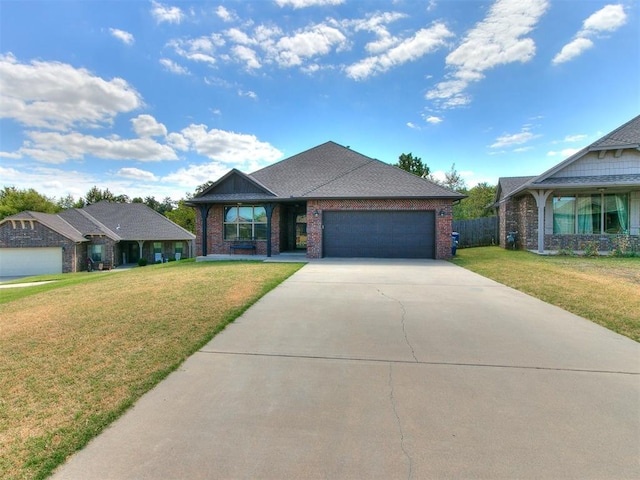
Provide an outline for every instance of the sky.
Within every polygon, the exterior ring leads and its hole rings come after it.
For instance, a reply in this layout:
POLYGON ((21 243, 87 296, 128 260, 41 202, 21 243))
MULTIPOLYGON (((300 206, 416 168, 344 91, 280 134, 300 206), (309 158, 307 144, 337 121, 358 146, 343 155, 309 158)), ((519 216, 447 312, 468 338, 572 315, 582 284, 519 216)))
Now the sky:
POLYGON ((204 1, 82 0, 0 0, 0 185, 35 190, 52 198, 83 197, 93 186, 133 197, 184 198, 204 182, 216 180, 233 168, 248 173, 331 140, 373 158, 394 164, 403 152, 421 158, 437 179, 454 166, 470 188, 483 181, 495 185, 499 177, 538 175, 640 113, 640 6, 636 1, 562 0, 264 0, 204 1))

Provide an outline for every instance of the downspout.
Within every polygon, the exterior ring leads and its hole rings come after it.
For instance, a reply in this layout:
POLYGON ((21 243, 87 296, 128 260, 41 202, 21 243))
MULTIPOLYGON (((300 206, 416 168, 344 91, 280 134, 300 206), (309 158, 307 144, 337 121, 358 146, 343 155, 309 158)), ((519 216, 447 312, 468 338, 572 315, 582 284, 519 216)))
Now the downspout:
POLYGON ((538 253, 544 253, 544 243, 545 227, 544 223, 545 217, 545 208, 546 202, 548 198, 551 194, 553 190, 536 190, 531 192, 535 199, 538 209, 538 253))
POLYGON ((271 257, 271 250, 272 246, 271 244, 272 222, 272 214, 276 204, 265 204, 265 209, 267 217, 267 249, 266 247, 267 253, 267 257, 271 257))
POLYGON ((208 204, 209 205, 199 205, 198 207, 200 211, 201 216, 202 230, 202 256, 207 256, 207 220, 209 211, 212 205, 208 204))

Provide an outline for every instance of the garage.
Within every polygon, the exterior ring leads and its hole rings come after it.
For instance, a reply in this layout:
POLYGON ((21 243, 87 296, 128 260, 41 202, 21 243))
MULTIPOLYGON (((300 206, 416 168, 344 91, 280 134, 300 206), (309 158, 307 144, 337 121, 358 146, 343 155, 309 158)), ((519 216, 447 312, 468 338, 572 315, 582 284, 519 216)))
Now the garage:
POLYGON ((323 211, 323 252, 325 257, 358 257, 381 258, 435 258, 435 211, 414 211, 384 210, 382 211, 323 211))
POLYGON ((0 276, 27 276, 45 274, 54 274, 62 272, 62 247, 43 247, 41 248, 0 248, 0 276))

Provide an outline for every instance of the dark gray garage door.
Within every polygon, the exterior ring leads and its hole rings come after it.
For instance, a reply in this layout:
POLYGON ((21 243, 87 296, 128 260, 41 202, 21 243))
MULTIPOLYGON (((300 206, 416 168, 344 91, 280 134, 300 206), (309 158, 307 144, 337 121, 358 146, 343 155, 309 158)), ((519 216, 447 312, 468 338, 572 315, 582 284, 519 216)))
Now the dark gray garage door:
POLYGON ((435 213, 431 211, 323 211, 323 252, 325 257, 362 257, 385 258, 434 258, 435 246, 435 213))

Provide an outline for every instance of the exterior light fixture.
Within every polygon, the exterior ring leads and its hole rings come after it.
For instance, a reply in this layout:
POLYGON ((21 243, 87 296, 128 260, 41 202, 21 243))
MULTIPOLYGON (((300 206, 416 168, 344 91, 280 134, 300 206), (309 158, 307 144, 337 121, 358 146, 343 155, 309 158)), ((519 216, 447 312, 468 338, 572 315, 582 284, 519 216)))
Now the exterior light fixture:
POLYGON ((442 217, 444 217, 446 215, 446 211, 445 213, 444 209, 441 209, 439 212, 439 216, 442 217))
POLYGON ((313 215, 316 219, 319 215, 319 211, 316 209, 315 211, 314 209, 313 215))

